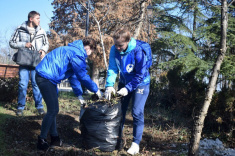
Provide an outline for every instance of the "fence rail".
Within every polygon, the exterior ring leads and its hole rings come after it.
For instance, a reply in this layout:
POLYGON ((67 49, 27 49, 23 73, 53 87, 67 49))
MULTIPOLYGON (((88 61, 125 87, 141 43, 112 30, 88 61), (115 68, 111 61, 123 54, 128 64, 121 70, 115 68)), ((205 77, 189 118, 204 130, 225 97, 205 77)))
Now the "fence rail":
POLYGON ((59 84, 57 86, 59 91, 68 92, 72 92, 73 91, 68 80, 66 80, 68 79, 64 80, 59 84))
POLYGON ((5 78, 11 78, 16 77, 18 76, 19 66, 20 65, 14 65, 4 64, 0 64, 0 77, 5 78))

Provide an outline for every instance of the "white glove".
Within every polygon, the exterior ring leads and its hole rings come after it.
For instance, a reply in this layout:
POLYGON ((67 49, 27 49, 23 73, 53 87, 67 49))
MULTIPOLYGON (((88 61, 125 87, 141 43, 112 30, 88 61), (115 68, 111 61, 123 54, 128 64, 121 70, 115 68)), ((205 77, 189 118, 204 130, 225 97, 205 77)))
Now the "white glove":
POLYGON ((118 94, 124 96, 128 95, 128 90, 124 87, 120 89, 117 93, 118 94))
POLYGON ((100 100, 102 98, 102 94, 100 90, 98 88, 98 92, 97 90, 96 94, 99 98, 100 100))
POLYGON ((110 100, 111 98, 112 92, 115 96, 115 89, 112 87, 107 87, 105 91, 105 99, 110 100))
POLYGON ((79 102, 80 100, 81 106, 85 104, 85 101, 81 95, 79 96, 78 97, 79 102))

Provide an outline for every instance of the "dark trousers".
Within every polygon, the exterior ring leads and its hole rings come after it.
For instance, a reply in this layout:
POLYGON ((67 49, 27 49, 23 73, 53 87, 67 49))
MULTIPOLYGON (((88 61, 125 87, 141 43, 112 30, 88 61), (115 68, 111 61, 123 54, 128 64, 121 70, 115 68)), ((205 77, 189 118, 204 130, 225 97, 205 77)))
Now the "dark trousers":
POLYGON ((44 78, 43 78, 36 74, 36 81, 47 107, 47 112, 43 119, 41 129, 40 137, 46 139, 47 137, 48 132, 50 132, 50 135, 53 136, 58 136, 58 134, 56 124, 56 115, 58 114, 59 110, 58 95, 57 90, 57 86, 48 80, 44 78))
MULTIPOLYGON (((142 136, 144 128, 144 109, 147 98, 149 94, 149 89, 150 85, 148 84, 149 85, 145 85, 137 87, 137 89, 130 93, 128 93, 128 95, 122 98, 121 102, 122 104, 122 112, 123 114, 122 121, 120 129, 120 135, 122 135, 122 131, 124 126, 126 113, 128 108, 128 105, 132 97, 132 108, 133 126, 133 142, 139 144, 142 139, 142 136)), ((119 84, 118 88, 120 89, 125 86, 123 84, 119 84)))

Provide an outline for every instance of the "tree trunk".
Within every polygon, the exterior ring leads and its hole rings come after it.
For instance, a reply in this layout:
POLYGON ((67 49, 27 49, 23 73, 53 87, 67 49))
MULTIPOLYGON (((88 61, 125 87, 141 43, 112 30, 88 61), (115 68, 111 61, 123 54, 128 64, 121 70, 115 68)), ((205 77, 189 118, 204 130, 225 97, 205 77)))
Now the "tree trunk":
POLYGON ((199 112, 199 116, 195 117, 190 142, 188 156, 197 156, 199 151, 199 145, 204 122, 206 116, 212 99, 212 95, 213 95, 216 88, 216 83, 220 68, 226 52, 226 44, 227 30, 228 18, 227 13, 228 5, 226 0, 222 0, 221 5, 221 46, 218 58, 217 59, 216 63, 213 68, 212 75, 210 79, 209 84, 207 90, 206 96, 201 111, 199 112))
MULTIPOLYGON (((106 69, 108 70, 108 67, 106 57, 105 49, 103 41, 103 37, 100 26, 100 22, 92 12, 91 14, 96 22, 97 24, 98 29, 99 33, 100 40, 103 52, 103 56, 106 69)), ((94 64, 93 63, 92 72, 92 79, 97 85, 99 88, 99 68, 94 64)), ((85 7, 81 2, 79 2, 88 12, 89 13, 90 13, 89 8, 85 7)), ((89 7, 89 2, 88 5, 89 7)), ((75 6, 76 8, 76 5, 75 6)))
POLYGON ((103 52, 103 56, 106 69, 107 71, 108 69, 108 67, 106 57, 105 49, 103 41, 102 32, 101 31, 99 22, 97 20, 97 24, 99 32, 100 39, 103 52))
POLYGON ((142 27, 145 13, 146 8, 145 7, 146 2, 144 0, 141 4, 141 6, 140 11, 141 9, 140 14, 140 22, 138 24, 137 28, 135 29, 134 38, 137 39, 137 37, 138 37, 142 27))
POLYGON ((194 15, 193 22, 193 30, 192 39, 195 43, 196 41, 196 32, 197 18, 198 8, 197 3, 195 3, 193 9, 194 7, 193 17, 194 15))
POLYGON ((92 74, 91 72, 92 76, 91 75, 92 79, 97 85, 99 88, 99 68, 96 68, 98 67, 94 64, 93 63, 92 70, 92 74))

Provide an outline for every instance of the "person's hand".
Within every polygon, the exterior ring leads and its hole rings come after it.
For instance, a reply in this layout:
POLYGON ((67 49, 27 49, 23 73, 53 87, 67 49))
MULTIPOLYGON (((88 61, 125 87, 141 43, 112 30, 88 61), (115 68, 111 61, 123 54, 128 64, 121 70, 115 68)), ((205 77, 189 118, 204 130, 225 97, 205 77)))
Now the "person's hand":
POLYGON ((98 92, 97 90, 96 94, 100 100, 102 98, 102 94, 100 90, 98 88, 98 92))
POLYGON ((122 96, 124 96, 128 95, 128 90, 124 87, 122 88, 116 93, 122 96))
POLYGON ((39 50, 40 55, 41 53, 40 58, 43 59, 44 58, 46 54, 44 50, 39 50))
POLYGON ((78 97, 79 102, 80 101, 82 107, 85 103, 85 101, 81 95, 79 96, 78 97))
POLYGON ((112 92, 115 96, 115 89, 112 87, 107 87, 104 94, 105 94, 105 99, 110 100, 111 98, 112 92))
POLYGON ((25 44, 26 49, 27 48, 31 48, 32 46, 33 45, 29 42, 25 44))

